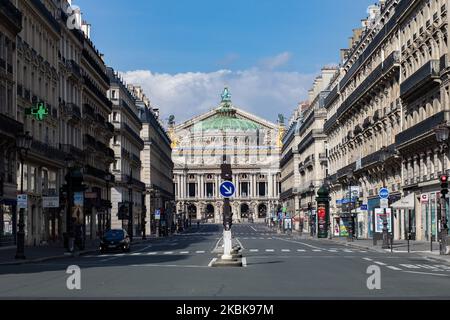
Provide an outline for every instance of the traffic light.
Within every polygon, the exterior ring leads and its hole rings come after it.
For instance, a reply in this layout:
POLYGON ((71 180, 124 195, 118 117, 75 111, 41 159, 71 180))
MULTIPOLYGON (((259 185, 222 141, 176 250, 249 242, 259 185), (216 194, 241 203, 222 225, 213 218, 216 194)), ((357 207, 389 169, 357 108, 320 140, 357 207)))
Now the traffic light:
POLYGON ((232 181, 232 169, 230 164, 222 164, 221 167, 221 176, 222 180, 227 181, 232 181))
POLYGON ((449 192, 448 187, 449 187, 448 182, 449 177, 447 175, 443 175, 440 177, 441 189, 441 195, 444 199, 449 192))
POLYGON ((229 199, 225 199, 224 207, 223 220, 223 224, 225 228, 226 231, 228 231, 231 229, 232 223, 232 217, 233 215, 231 210, 231 206, 229 202, 229 199))
POLYGON ((124 220, 128 219, 129 212, 129 208, 127 204, 125 203, 119 203, 118 208, 119 206, 118 215, 118 219, 120 220, 124 220))

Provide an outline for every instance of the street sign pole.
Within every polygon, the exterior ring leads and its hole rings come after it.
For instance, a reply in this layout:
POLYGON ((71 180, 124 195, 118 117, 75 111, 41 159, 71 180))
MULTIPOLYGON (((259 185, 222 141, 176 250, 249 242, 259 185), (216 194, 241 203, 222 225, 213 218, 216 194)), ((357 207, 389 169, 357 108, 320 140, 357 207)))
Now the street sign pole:
POLYGON ((224 197, 223 212, 223 220, 224 230, 223 235, 224 249, 224 253, 221 258, 228 261, 233 260, 232 251, 232 235, 231 231, 232 221, 232 215, 230 201, 230 197, 234 195, 235 190, 235 186, 232 182, 232 172, 231 165, 226 163, 225 158, 224 162, 221 166, 221 176, 224 181, 220 187, 220 194, 224 197))

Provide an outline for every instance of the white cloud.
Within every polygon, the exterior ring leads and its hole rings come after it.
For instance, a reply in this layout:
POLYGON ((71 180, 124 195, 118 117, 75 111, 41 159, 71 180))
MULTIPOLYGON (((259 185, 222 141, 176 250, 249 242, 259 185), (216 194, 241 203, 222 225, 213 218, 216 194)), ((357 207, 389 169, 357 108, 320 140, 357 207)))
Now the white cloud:
POLYGON ((205 112, 218 106, 220 102, 220 95, 226 85, 231 90, 233 105, 271 121, 276 121, 278 113, 284 113, 288 118, 299 102, 307 97, 307 91, 312 84, 315 75, 303 74, 296 72, 283 72, 253 68, 241 71, 220 70, 208 73, 182 73, 176 74, 154 73, 149 70, 143 70, 131 71, 122 73, 126 82, 141 85, 154 106, 159 107, 164 120, 171 114, 175 115, 176 121, 178 123, 205 112))
POLYGON ((273 70, 284 65, 288 63, 292 57, 292 54, 289 52, 284 52, 272 57, 266 58, 262 60, 261 61, 260 63, 262 67, 269 70, 273 70))

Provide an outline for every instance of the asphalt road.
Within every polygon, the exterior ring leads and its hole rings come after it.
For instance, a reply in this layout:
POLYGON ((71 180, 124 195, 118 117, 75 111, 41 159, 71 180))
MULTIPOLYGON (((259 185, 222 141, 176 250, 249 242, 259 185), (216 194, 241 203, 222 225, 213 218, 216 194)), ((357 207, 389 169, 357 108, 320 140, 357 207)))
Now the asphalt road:
POLYGON ((198 229, 195 225, 190 232, 168 238, 153 239, 133 247, 130 253, 97 254, 33 264, 0 267, 0 299, 46 299, 50 298, 67 299, 228 299, 345 299, 349 298, 370 299, 398 298, 403 299, 450 299, 450 265, 409 254, 395 253, 383 253, 367 250, 350 249, 345 246, 323 240, 300 240, 296 236, 273 233, 262 224, 233 225, 233 235, 242 244, 245 268, 216 268, 208 266, 218 254, 212 252, 221 239, 222 225, 201 225, 198 229), (66 284, 69 275, 66 271, 71 264, 81 268, 81 290, 68 290, 66 284), (369 290, 367 284, 369 266, 379 266, 381 289, 369 290))

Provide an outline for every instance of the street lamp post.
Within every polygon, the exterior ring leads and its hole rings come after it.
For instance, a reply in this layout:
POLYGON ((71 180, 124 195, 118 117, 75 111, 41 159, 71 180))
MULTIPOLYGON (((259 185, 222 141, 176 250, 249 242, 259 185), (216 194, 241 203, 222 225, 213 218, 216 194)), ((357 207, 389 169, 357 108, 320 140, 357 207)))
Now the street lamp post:
POLYGON ((67 185, 67 199, 66 224, 67 246, 67 252, 72 253, 74 249, 75 236, 73 228, 74 228, 72 219, 73 197, 74 199, 73 192, 73 184, 72 175, 73 169, 75 165, 75 161, 73 157, 69 154, 65 160, 66 166, 68 169, 68 173, 66 177, 67 185))
MULTIPOLYGON (((385 207, 383 210, 383 228, 382 230, 383 234, 383 238, 382 249, 388 249, 389 247, 388 223, 387 218, 387 212, 385 207)), ((382 167, 383 187, 384 188, 386 188, 386 167, 385 163, 388 157, 388 152, 385 146, 381 149, 382 153, 381 152, 382 167)))
POLYGON ((106 185, 106 189, 107 203, 108 207, 106 209, 106 216, 103 222, 102 233, 102 237, 105 232, 105 230, 107 230, 111 229, 111 221, 109 204, 110 200, 109 195, 110 191, 109 188, 109 184, 112 180, 112 176, 111 174, 107 174, 105 177, 106 185))
POLYGON ((128 182, 129 200, 129 208, 128 227, 128 232, 131 242, 133 239, 133 191, 132 187, 133 183, 132 173, 131 171, 128 182))
POLYGON ((353 173, 353 171, 351 171, 347 174, 348 182, 348 188, 349 196, 348 209, 350 217, 350 223, 351 229, 348 236, 348 240, 353 242, 354 238, 354 232, 355 226, 353 212, 353 206, 352 187, 352 182, 354 178, 353 173))
POLYGON ((315 191, 315 187, 312 181, 309 187, 311 201, 310 202, 310 226, 311 230, 310 231, 310 235, 313 236, 315 235, 315 220, 313 216, 313 196, 315 191))
MULTIPOLYGON (((28 131, 25 134, 18 137, 17 144, 17 148, 19 152, 21 164, 21 194, 23 195, 24 191, 23 187, 24 179, 24 159, 27 155, 28 152, 31 147, 32 142, 32 138, 28 131)), ((25 240, 25 233, 24 229, 25 225, 24 216, 24 209, 20 207, 19 216, 19 229, 17 233, 17 249, 15 259, 22 259, 20 260, 26 259, 24 252, 25 240)))
MULTIPOLYGON (((447 201, 445 195, 446 194, 442 194, 440 199, 441 203, 441 207, 439 223, 440 227, 439 232, 440 254, 446 255, 447 251, 448 223, 447 218, 447 211, 446 213, 447 201)), ((450 131, 446 125, 442 125, 434 129, 438 143, 440 143, 441 152, 443 155, 444 161, 445 159, 444 153, 448 148, 448 143, 450 131)), ((445 170, 444 168, 446 167, 443 160, 443 171, 445 170)))

